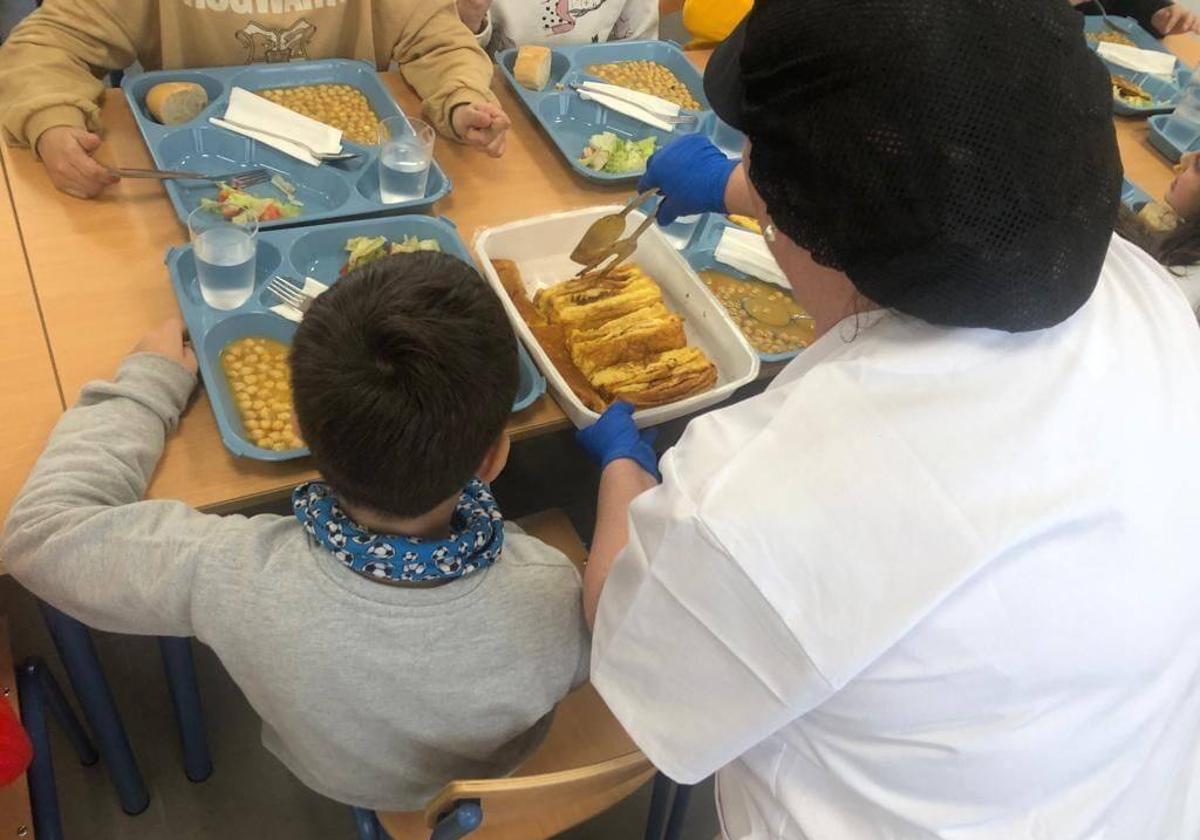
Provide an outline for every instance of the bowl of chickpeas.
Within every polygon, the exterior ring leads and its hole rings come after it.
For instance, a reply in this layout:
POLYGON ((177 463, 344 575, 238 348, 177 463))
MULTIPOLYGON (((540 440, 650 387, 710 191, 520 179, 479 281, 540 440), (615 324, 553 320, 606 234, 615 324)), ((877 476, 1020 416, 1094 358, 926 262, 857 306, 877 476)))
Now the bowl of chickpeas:
POLYGON ((267 313, 253 313, 228 318, 218 324, 205 336, 208 373, 206 384, 226 444, 234 453, 269 460, 282 460, 307 454, 294 419, 290 368, 288 356, 295 324, 267 313))

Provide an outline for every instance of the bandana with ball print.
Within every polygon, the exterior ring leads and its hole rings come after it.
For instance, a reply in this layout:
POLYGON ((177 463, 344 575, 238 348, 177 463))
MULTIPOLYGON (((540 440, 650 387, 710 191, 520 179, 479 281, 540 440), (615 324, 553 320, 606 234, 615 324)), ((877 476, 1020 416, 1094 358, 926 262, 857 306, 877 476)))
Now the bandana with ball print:
POLYGON ((445 581, 461 577, 491 566, 500 556, 503 543, 503 519, 488 486, 480 479, 472 479, 465 488, 451 518, 451 536, 443 541, 374 533, 356 524, 340 506, 328 485, 321 482, 312 482, 296 487, 292 496, 295 515, 307 532, 347 567, 370 579, 391 583, 445 581))

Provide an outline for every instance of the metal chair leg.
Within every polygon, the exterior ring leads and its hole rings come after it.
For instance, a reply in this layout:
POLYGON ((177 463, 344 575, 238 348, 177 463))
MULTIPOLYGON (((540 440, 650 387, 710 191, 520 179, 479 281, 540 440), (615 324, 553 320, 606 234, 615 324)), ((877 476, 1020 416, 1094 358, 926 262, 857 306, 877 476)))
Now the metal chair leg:
POLYGON ((483 820, 483 814, 480 801, 476 799, 456 801, 451 811, 441 817, 430 836, 430 840, 460 840, 472 833, 479 828, 483 820))
POLYGON ((63 832, 46 718, 46 705, 43 684, 39 674, 40 662, 28 661, 18 670, 17 677, 21 718, 33 746, 33 758, 27 772, 27 776, 35 835, 40 840, 62 840, 63 832))
POLYGON ((386 840, 386 836, 381 829, 381 826, 373 810, 356 807, 352 807, 352 812, 356 827, 358 840, 386 840))
POLYGON ((33 669, 40 686, 46 709, 65 733, 83 766, 91 766, 99 762, 99 755, 91 739, 71 707, 60 685, 40 658, 32 657, 27 659, 24 667, 33 669))
POLYGON ((693 788, 693 785, 677 785, 675 796, 665 831, 664 840, 678 840, 682 835, 683 826, 693 788))
POLYGON ((657 772, 654 777, 646 830, 644 840, 662 840, 676 790, 676 784, 661 772, 657 772))
POLYGON ((149 796, 132 751, 118 711, 97 656, 88 627, 39 600, 43 616, 89 726, 97 742, 99 750, 115 787, 123 810, 130 815, 141 814, 149 806, 149 796))
POLYGON ((179 732, 185 773, 191 782, 203 782, 214 772, 206 734, 190 638, 182 637, 159 637, 159 643, 169 690, 179 732))

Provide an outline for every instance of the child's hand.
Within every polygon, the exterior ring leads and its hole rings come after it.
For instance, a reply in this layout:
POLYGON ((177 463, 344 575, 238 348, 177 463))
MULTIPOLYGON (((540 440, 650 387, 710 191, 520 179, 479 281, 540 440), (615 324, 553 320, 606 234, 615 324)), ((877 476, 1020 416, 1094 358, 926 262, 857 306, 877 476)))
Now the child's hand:
POLYGON ((479 34, 482 30, 485 18, 491 6, 491 0, 457 0, 457 8, 461 21, 475 34, 479 34))
POLYGON ((1188 32, 1200 32, 1200 17, 1180 3, 1174 3, 1161 9, 1152 16, 1151 21, 1153 27, 1163 36, 1188 32))
POLYGON ((483 102, 460 105, 453 110, 451 117, 452 127, 457 137, 467 144, 481 148, 490 156, 497 158, 502 155, 506 147, 506 134, 512 122, 499 106, 491 103, 483 102))
POLYGON ((655 478, 660 478, 657 466, 658 458, 652 445, 657 433, 654 429, 640 433, 631 417, 635 407, 624 401, 612 404, 592 426, 577 432, 576 441, 602 469, 613 461, 626 458, 634 461, 655 478))
POLYGON ((88 199, 96 196, 107 186, 117 182, 120 178, 91 157, 101 144, 101 137, 78 127, 63 125, 47 129, 39 137, 37 143, 37 153, 42 158, 52 183, 61 191, 78 198, 88 199))
POLYGON ((139 341, 132 352, 137 353, 144 352, 159 355, 178 363, 194 375, 198 372, 197 360, 191 345, 185 341, 184 325, 179 318, 171 318, 158 327, 147 332, 139 341))

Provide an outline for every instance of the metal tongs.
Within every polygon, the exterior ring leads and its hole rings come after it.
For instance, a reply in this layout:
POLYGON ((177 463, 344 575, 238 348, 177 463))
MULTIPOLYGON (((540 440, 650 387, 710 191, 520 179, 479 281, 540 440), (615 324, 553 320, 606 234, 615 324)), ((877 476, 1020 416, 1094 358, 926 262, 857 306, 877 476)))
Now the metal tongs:
POLYGON ((570 260, 585 266, 574 276, 581 277, 594 271, 607 260, 613 260, 593 277, 598 280, 606 276, 618 265, 632 256, 637 246, 637 239, 654 223, 657 205, 630 236, 620 239, 625 227, 625 216, 655 194, 658 190, 651 190, 637 194, 620 212, 603 216, 592 223, 570 255, 570 260))

